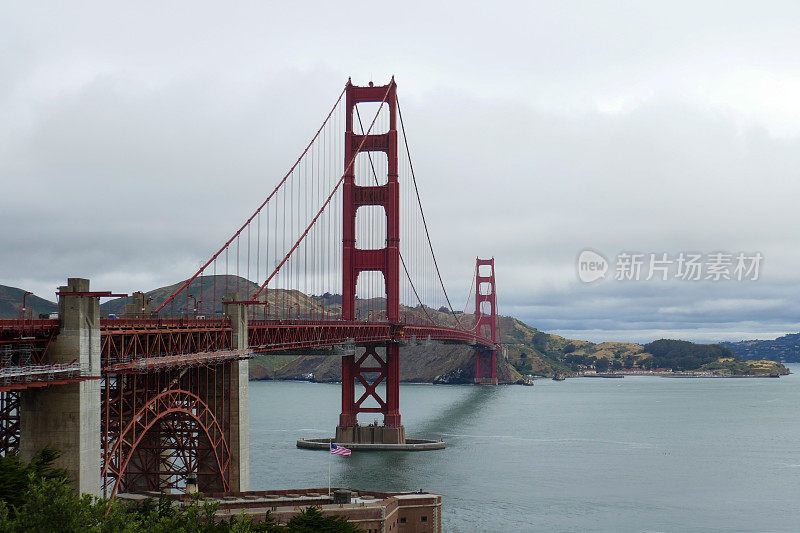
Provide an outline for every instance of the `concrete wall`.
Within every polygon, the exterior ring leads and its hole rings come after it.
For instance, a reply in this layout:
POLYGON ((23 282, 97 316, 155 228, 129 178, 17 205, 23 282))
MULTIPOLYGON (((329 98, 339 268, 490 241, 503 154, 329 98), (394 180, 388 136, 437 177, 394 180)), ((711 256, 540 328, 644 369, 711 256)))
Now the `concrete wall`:
POLYGON ((152 312, 152 299, 147 297, 144 293, 138 291, 131 294, 131 302, 126 304, 123 315, 127 318, 133 318, 142 317, 146 318, 151 316, 152 312))
MULTIPOLYGON (((99 378, 86 381, 26 390, 22 396, 20 412, 20 454, 28 461, 38 450, 48 445, 57 447, 63 454, 55 465, 68 470, 74 487, 81 492, 99 496, 101 492, 101 466, 100 433, 101 395, 99 378)), ((69 363, 76 359, 80 364, 83 376, 100 376, 100 355, 99 298, 87 296, 61 296, 59 300, 59 316, 61 323, 59 333, 47 353, 49 363, 69 363)), ((67 286, 59 287, 61 292, 89 292, 89 280, 69 277, 67 286)))
MULTIPOLYGON (((230 491, 248 491, 250 486, 249 427, 249 360, 239 360, 232 363, 230 396, 231 414, 230 446, 231 456, 230 491)), ((241 304, 224 304, 224 312, 230 318, 232 326, 232 350, 248 350, 248 319, 246 306, 241 304)), ((231 294, 226 300, 235 302, 239 300, 239 294, 231 294)))
POLYGON ((406 441, 404 427, 391 427, 383 425, 367 425, 365 426, 359 426, 347 427, 337 426, 335 440, 338 443, 361 443, 384 444, 404 444, 406 441))

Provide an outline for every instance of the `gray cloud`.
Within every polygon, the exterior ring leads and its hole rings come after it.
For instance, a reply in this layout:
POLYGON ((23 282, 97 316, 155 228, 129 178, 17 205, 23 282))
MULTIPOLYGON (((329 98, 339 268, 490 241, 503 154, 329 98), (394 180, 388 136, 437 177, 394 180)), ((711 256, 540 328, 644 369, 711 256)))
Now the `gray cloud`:
POLYGON ((502 308, 543 329, 583 338, 645 341, 660 335, 707 340, 775 335, 800 328, 796 271, 800 265, 794 204, 800 190, 800 106, 797 102, 797 4, 776 2, 755 12, 746 4, 727 3, 724 12, 710 5, 671 4, 668 10, 646 5, 620 7, 617 3, 535 5, 510 3, 488 20, 481 5, 450 8, 409 4, 394 12, 322 3, 301 7, 255 3, 227 9, 193 3, 121 8, 99 3, 78 8, 14 6, 0 17, 0 227, 0 283, 28 287, 46 296, 69 275, 89 276, 97 287, 127 292, 166 284, 185 277, 229 235, 283 174, 311 136, 350 73, 358 84, 395 74, 426 210, 450 295, 465 296, 476 255, 495 255, 502 308), (765 256, 762 280, 747 283, 605 282, 589 286, 577 281, 574 258, 587 246, 602 252, 759 251, 765 256))

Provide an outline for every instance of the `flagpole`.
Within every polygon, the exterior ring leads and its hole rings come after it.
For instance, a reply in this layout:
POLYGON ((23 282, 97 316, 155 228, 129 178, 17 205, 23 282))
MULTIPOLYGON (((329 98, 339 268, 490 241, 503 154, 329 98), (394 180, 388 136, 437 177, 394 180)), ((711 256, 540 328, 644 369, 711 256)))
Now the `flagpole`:
POLYGON ((331 456, 333 455, 331 452, 331 448, 329 445, 329 450, 328 473, 328 495, 330 498, 331 492, 331 456))

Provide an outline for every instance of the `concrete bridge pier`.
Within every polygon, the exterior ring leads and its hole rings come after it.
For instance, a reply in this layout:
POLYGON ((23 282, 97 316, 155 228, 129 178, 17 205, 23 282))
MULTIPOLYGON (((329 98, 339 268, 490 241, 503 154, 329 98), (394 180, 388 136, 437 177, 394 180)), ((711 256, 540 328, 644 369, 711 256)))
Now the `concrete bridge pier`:
POLYGON ((147 297, 145 293, 138 291, 131 294, 131 301, 125 305, 125 309, 122 315, 126 318, 150 318, 152 311, 152 298, 147 297))
MULTIPOLYGON (((81 493, 101 496, 101 392, 99 379, 89 379, 84 381, 29 389, 22 394, 20 409, 20 452, 23 459, 28 460, 39 450, 48 445, 58 448, 62 454, 55 466, 65 468, 71 477, 73 487, 81 493)), ((47 353, 48 363, 79 363, 82 377, 99 377, 101 345, 99 311, 99 297, 89 294, 89 279, 69 278, 66 286, 60 287, 59 306, 60 330, 47 353)))
MULTIPOLYGON (((249 423, 249 361, 245 359, 232 361, 230 384, 230 450, 231 454, 230 477, 230 491, 250 491, 249 423)), ((248 334, 248 317, 246 305, 240 303, 239 295, 235 293, 230 295, 223 304, 224 312, 231 322, 232 330, 232 350, 245 350, 249 349, 248 334)))

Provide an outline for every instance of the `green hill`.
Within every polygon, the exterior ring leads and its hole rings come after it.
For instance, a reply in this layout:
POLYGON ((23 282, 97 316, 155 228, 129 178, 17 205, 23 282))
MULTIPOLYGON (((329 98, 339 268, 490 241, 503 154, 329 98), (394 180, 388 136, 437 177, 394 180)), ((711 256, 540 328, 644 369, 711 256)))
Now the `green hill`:
MULTIPOLYGON (((0 285, 0 318, 5 319, 17 318, 21 309, 24 295, 26 291, 19 288, 0 285)), ((33 318, 38 318, 40 314, 47 314, 57 312, 57 304, 34 295, 29 295, 26 300, 26 304, 33 318)))
POLYGON ((796 363, 800 362, 800 333, 794 333, 785 335, 773 340, 745 340, 737 342, 722 342, 720 344, 730 349, 745 360, 756 360, 761 359, 792 363, 796 363))
MULTIPOLYGON (((222 295, 237 291, 241 294, 248 292, 252 293, 258 290, 256 284, 243 278, 232 275, 218 275, 199 277, 192 281, 187 288, 177 295, 175 299, 165 308, 165 314, 172 314, 181 315, 186 314, 190 305, 194 308, 194 301, 190 299, 190 295, 195 297, 200 308, 207 314, 222 314, 222 306, 220 302, 222 295), (211 302, 216 302, 215 308, 211 309, 211 302)), ((154 309, 162 303, 186 281, 182 281, 177 283, 145 292, 146 297, 152 299, 152 308, 154 309)), ((132 296, 114 299, 101 304, 100 308, 103 315, 112 314, 121 315, 125 310, 125 306, 132 302, 132 296)))
MULTIPOLYGON (((571 339, 543 332, 512 317, 498 316, 499 341, 505 345, 504 353, 498 355, 498 377, 501 383, 515 383, 529 375, 550 377, 557 373, 569 376, 588 367, 599 370, 670 368, 676 370, 712 370, 738 375, 768 375, 789 373, 783 365, 769 361, 744 361, 729 349, 720 345, 700 345, 689 342, 663 339, 644 345, 620 342, 593 343, 588 341, 571 339)), ((401 347, 401 380, 411 382, 470 383, 474 375, 474 348, 462 345, 420 342, 416 345, 401 347)), ((340 379, 340 358, 335 356, 316 355, 269 355, 255 357, 251 363, 251 379, 313 379, 319 381, 336 381, 340 379)), ((200 314, 222 314, 221 303, 211 310, 209 303, 223 295, 237 290, 243 299, 258 289, 256 284, 241 277, 220 275, 195 279, 164 311, 178 315, 194 314, 187 309, 195 306, 190 294, 200 302, 200 314)), ((308 295, 296 290, 271 290, 260 298, 269 302, 271 309, 291 309, 292 315, 320 314, 323 308, 337 316, 341 308, 341 295, 308 295)), ((431 317, 437 324, 472 328, 475 317, 470 313, 455 314, 418 305, 414 307, 401 306, 400 313, 404 320, 413 321, 431 317)), ((24 290, 0 285, 0 318, 14 318, 18 316, 24 290)), ((356 301, 357 313, 364 318, 377 313, 386 305, 383 298, 356 301)), ((28 296, 28 306, 35 316, 58 311, 56 304, 35 296, 28 296)), ((166 300, 183 282, 145 292, 154 308, 166 300)), ((114 314, 121 315, 132 298, 128 297, 111 300, 100 305, 102 315, 114 314)))

